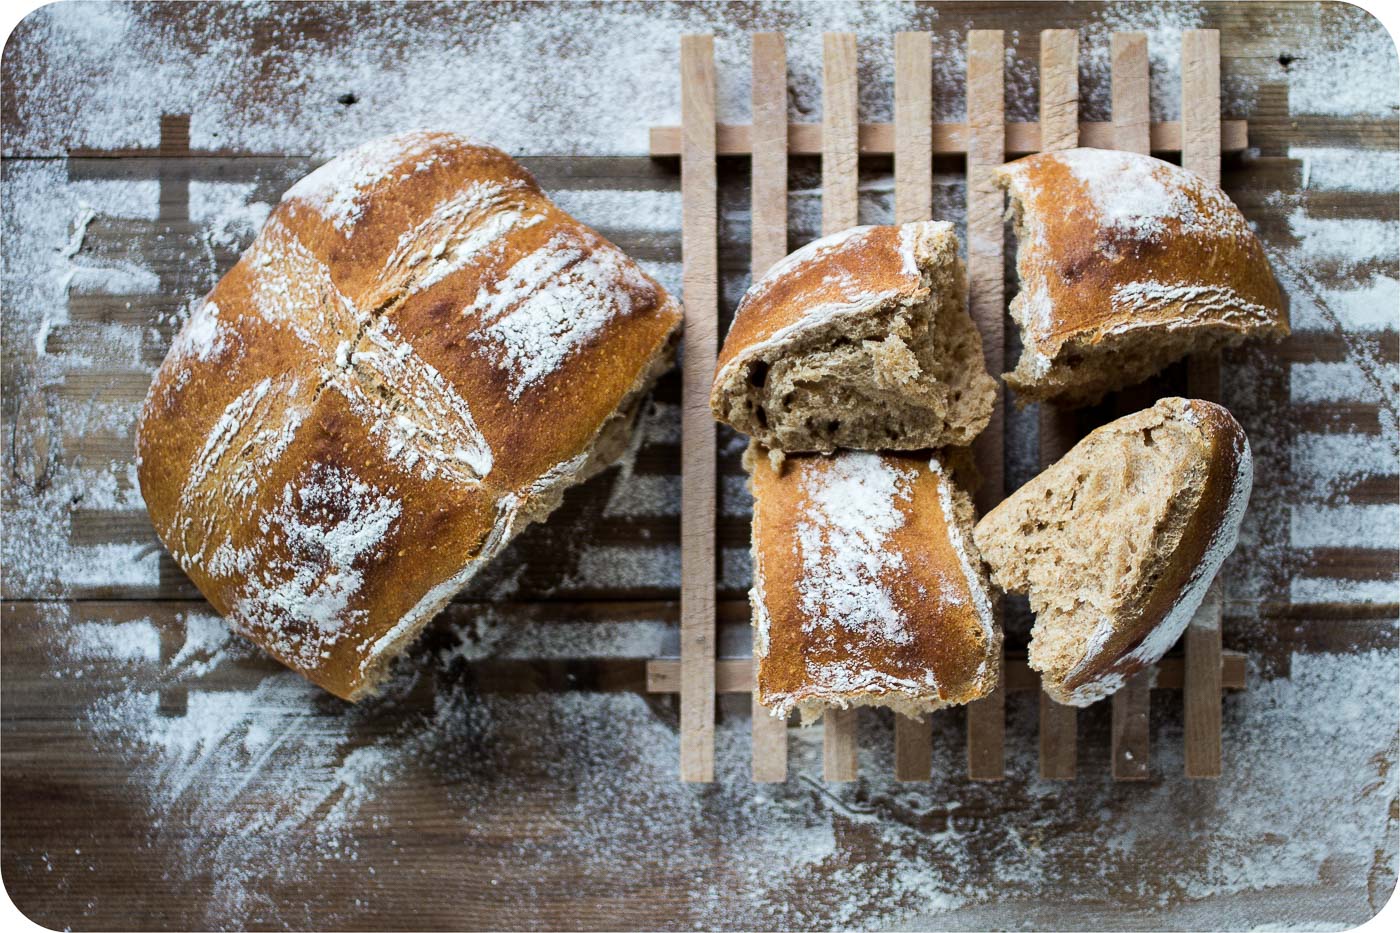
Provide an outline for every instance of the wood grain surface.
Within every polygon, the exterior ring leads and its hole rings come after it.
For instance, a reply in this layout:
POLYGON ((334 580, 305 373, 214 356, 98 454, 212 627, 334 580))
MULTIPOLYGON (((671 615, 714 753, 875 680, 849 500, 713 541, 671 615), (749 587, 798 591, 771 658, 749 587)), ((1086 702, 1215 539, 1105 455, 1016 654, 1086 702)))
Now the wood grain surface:
POLYGON ((716 435, 708 401, 718 347, 718 204, 715 153, 716 108, 713 36, 688 35, 681 38, 680 59, 684 136, 681 186, 683 203, 682 236, 685 304, 682 409, 681 550, 681 631, 683 678, 681 697, 681 780, 707 782, 714 778, 714 723, 715 591, 716 435))
MULTIPOLYGON (((1249 525, 1219 594, 1224 654, 1224 719, 1218 781, 1185 781, 1186 757, 1210 746, 1187 709, 1196 635, 1161 663, 1146 725, 1155 764, 1145 781, 1114 783, 1110 703, 1080 712, 1074 781, 1040 780, 1038 691, 1023 662, 1029 619, 1024 603, 1006 600, 1007 656, 998 781, 968 781, 969 712, 943 711, 930 726, 931 782, 896 782, 894 717, 863 714, 857 780, 825 784, 820 729, 785 729, 787 781, 752 784, 749 631, 749 509, 737 437, 721 430, 712 457, 714 624, 713 783, 680 782, 681 665, 681 634, 684 379, 679 369, 660 382, 626 463, 569 492, 551 520, 528 530, 432 624, 385 696, 354 709, 310 689, 237 640, 196 652, 212 623, 207 605, 161 548, 130 484, 133 418, 190 302, 231 267, 257 225, 220 227, 219 201, 268 206, 344 141, 396 130, 415 103, 394 76, 454 62, 422 50, 446 34, 476 63, 478 35, 526 35, 536 69, 564 72, 595 97, 639 67, 624 53, 598 72, 576 71, 591 37, 552 30, 544 5, 289 5, 275 17, 254 7, 122 7, 166 48, 225 76, 212 93, 245 117, 213 127, 188 102, 200 68, 150 67, 150 95, 108 113, 100 79, 57 98, 46 81, 84 69, 117 73, 123 46, 103 33, 23 25, 7 49, 3 72, 6 292, 0 381, 6 548, 0 675, 0 866, 10 898, 40 924, 78 929, 309 928, 321 929, 1156 928, 1354 927, 1379 910, 1395 884, 1395 711, 1367 692, 1353 705, 1325 702, 1329 677, 1396 669, 1397 549, 1347 518, 1394 510, 1400 471, 1351 468, 1395 440, 1397 329, 1336 304, 1337 294, 1387 296, 1400 264, 1392 254, 1357 258, 1305 240, 1313 228, 1342 243, 1400 224, 1395 182, 1319 185, 1319 152, 1372 161, 1400 146, 1396 111, 1305 109, 1296 83, 1319 63, 1319 47, 1371 34, 1343 4, 1191 4, 1190 25, 1219 31, 1226 99, 1220 179, 1276 260, 1308 257, 1309 277, 1285 280, 1299 325, 1284 343, 1225 353, 1218 393, 1249 431, 1257 469, 1249 525), (1278 782, 1301 767, 1336 820, 1325 821, 1278 782), (51 299, 30 280, 55 257, 82 273, 51 299), (244 144, 288 95, 277 146, 244 144), (153 639, 129 657, 77 652, 134 634, 153 639), (205 719, 223 714, 236 725, 205 745, 187 745, 205 719), (1360 720, 1374 723, 1374 741, 1326 745, 1360 720), (1346 371, 1334 392, 1309 391, 1324 374, 1346 371), (1287 708, 1297 696, 1321 698, 1308 717, 1287 708), (66 258, 84 204, 93 212, 66 258), (1249 151, 1230 135, 1247 118, 1249 151)), ((1041 30, 1077 30, 1082 76, 1107 73, 1111 32, 1147 29, 1154 66, 1174 67, 1156 6, 974 3, 959 7, 864 8, 851 22, 807 26, 789 7, 645 5, 617 48, 657 51, 644 78, 668 86, 664 108, 639 99, 628 147, 581 150, 543 133, 511 149, 559 202, 704 306, 707 284, 679 280, 691 212, 678 160, 646 151, 679 151, 681 126, 680 34, 716 32, 716 155, 751 147, 749 112, 750 30, 787 35, 787 241, 750 235, 758 214, 748 159, 718 158, 708 201, 716 235, 709 303, 722 336, 763 242, 771 260, 822 232, 822 31, 853 30, 859 89, 852 207, 864 222, 890 222, 898 199, 891 21, 933 37, 932 214, 966 231, 962 45, 969 29, 1001 31, 1006 50, 1004 157, 1039 148, 1041 30)), ((1038 472, 1038 414, 1008 404, 996 464, 1009 491, 1038 472)), ((1082 82, 1077 120, 1083 144, 1113 143, 1106 86, 1082 82)), ((1148 145, 1193 148, 1192 110, 1170 107, 1148 145)), ((456 84, 452 104, 477 113, 511 87, 456 84)), ((556 101, 510 97, 523 125, 549 120, 556 101)), ((1016 281, 1001 238, 996 287, 1013 295, 1016 281)), ((998 372, 1020 352, 1006 319, 998 372)), ((1187 391, 1185 366, 1164 374, 1163 390, 1187 391)))
MULTIPOLYGON (((751 235, 752 276, 756 279, 786 255, 788 223, 787 74, 785 41, 780 33, 755 34, 753 41, 751 96, 754 131, 754 148, 751 166, 752 231, 751 235)), ((752 773, 755 783, 775 783, 787 780, 787 718, 775 718, 763 707, 754 692, 752 706, 752 773)))
MULTIPOLYGON (((1002 30, 971 30, 967 38, 967 95, 970 127, 967 166, 967 268, 970 312, 980 332, 988 371, 998 374, 1005 360, 1005 296, 1003 196, 990 174, 1005 161, 1003 126, 1005 117, 1004 34, 1002 30)), ((1000 780, 1004 774, 1005 685, 1000 683, 991 695, 968 705, 968 773, 975 780, 1000 780)), ((996 405, 988 424, 972 446, 980 482, 974 494, 979 514, 984 514, 1002 499, 1005 490, 1004 461, 1005 388, 999 384, 996 405)), ((999 603, 992 608, 999 624, 1002 610, 999 603)))
MULTIPOLYGON (((858 70, 856 36, 851 33, 830 33, 823 36, 822 120, 823 134, 821 169, 822 188, 821 211, 823 235, 836 233, 859 224, 857 128, 858 124, 858 70)), ((823 741, 823 775, 827 782, 851 782, 857 778, 860 709, 827 710, 822 719, 823 741)))
MULTIPOLYGON (((1111 148, 1146 154, 1150 151, 1149 133, 1150 113, 1150 64, 1146 35, 1142 33, 1115 33, 1111 38, 1111 85, 1114 144, 1111 148)), ((1113 738, 1112 747, 1113 775, 1116 780, 1146 780, 1150 770, 1150 685, 1154 672, 1149 668, 1130 676, 1126 684, 1112 696, 1113 738)), ((1116 394, 1113 404, 1118 415, 1125 415, 1140 410, 1151 400, 1150 394, 1135 388, 1116 394)))
MULTIPOLYGON (((894 86, 895 148, 893 165, 895 180, 894 222, 902 224, 932 219, 933 186, 932 117, 932 61, 931 38, 928 33, 906 33, 894 36, 894 86)), ((931 777, 932 757, 932 736, 930 722, 898 715, 894 719, 895 753, 894 773, 898 781, 926 781, 931 777)))
MULTIPOLYGON (((1195 779, 1220 777, 1222 747, 1221 720, 1222 699, 1219 686, 1223 600, 1221 579, 1216 578, 1185 632, 1186 678, 1182 709, 1185 722, 1185 774, 1195 779)), ((1213 30, 1187 30, 1182 36, 1182 108, 1183 140, 1182 165, 1218 185, 1221 177, 1221 152, 1218 145, 1221 91, 1219 31, 1213 30)), ((1191 397, 1220 402, 1222 356, 1218 353, 1199 354, 1188 360, 1187 391, 1191 397)))
MULTIPOLYGON (((1077 31, 1057 29, 1041 32, 1040 81, 1040 111, 1044 148, 1046 152, 1079 147, 1079 39, 1077 31)), ((1041 777, 1048 780, 1071 780, 1075 777, 1077 752, 1077 716, 1075 708, 1055 702, 1042 691, 1039 700, 1039 769, 1041 777)), ((1039 462, 1043 468, 1058 461, 1078 440, 1076 414, 1049 404, 1040 404, 1039 409, 1039 462)))

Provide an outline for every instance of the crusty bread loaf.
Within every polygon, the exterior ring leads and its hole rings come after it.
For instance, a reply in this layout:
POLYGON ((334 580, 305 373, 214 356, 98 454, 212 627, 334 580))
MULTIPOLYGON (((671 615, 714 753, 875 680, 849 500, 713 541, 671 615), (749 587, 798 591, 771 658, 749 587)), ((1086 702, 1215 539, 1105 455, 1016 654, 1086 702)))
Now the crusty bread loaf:
POLYGON ((781 717, 796 707, 810 723, 826 708, 862 705, 887 706, 910 716, 976 699, 991 692, 998 681, 1001 633, 994 620, 990 588, 972 541, 973 510, 969 498, 956 486, 940 458, 913 454, 842 451, 830 456, 789 456, 779 471, 760 464, 768 452, 753 444, 746 455, 755 499, 752 537, 754 648, 760 702, 781 717))
POLYGON ((838 448, 901 450, 969 444, 990 420, 996 385, 985 370, 980 337, 966 310, 965 276, 951 224, 927 222, 892 226, 858 227, 815 241, 775 265, 743 298, 720 354, 710 402, 716 417, 775 451, 830 451, 838 448))
POLYGON ((996 181, 1008 191, 1017 231, 1020 290, 1009 307, 1021 330, 1023 352, 1014 371, 1004 377, 1022 401, 1045 399, 1064 405, 1092 404, 1107 392, 1138 382, 1189 353, 1208 351, 1253 337, 1282 337, 1289 332, 1286 306, 1261 245, 1240 211, 1219 188, 1190 171, 1139 153, 1076 148, 1034 155, 997 168, 996 181))
POLYGON ((390 660, 512 536, 556 507, 565 488, 591 475, 621 453, 641 396, 669 362, 681 314, 675 301, 617 248, 552 205, 525 170, 501 151, 450 134, 417 132, 379 139, 331 161, 292 186, 246 253, 192 313, 154 380, 137 429, 139 481, 156 530, 179 564, 234 628, 336 695, 355 700, 373 688, 390 660))
POLYGON ((1029 665, 1042 673, 1044 690, 1058 702, 1082 707, 1112 693, 1132 674, 1157 662, 1180 636, 1235 542, 1252 483, 1251 453, 1244 432, 1226 409, 1205 401, 1168 398, 1145 410, 1119 419, 1092 432, 1061 459, 992 510, 976 527, 975 541, 1002 590, 1027 593, 1036 618, 1030 646, 1029 665))

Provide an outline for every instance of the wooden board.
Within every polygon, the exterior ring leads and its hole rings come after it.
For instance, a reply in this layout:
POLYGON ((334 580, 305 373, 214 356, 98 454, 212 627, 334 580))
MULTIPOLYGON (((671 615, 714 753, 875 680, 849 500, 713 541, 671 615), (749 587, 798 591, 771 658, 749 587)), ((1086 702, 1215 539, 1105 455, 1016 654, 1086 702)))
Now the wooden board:
MULTIPOLYGON (((931 144, 935 155, 964 155, 969 151, 971 129, 968 124, 937 122, 931 126, 931 144)), ((1033 120, 1006 123, 1004 149, 1009 158, 1042 150, 1042 124, 1033 120)), ((861 155, 893 155, 897 150, 897 126, 886 123, 862 123, 858 129, 858 148, 861 155)), ((792 155, 823 155, 824 149, 822 125, 814 123, 791 123, 789 127, 789 144, 792 155)), ((752 153, 752 127, 748 125, 721 124, 718 128, 718 155, 723 156, 740 156, 752 153)), ((1152 151, 1164 153, 1180 152, 1184 140, 1180 121, 1157 121, 1150 124, 1152 151)), ((650 151, 653 156, 676 156, 680 154, 680 127, 656 127, 650 133, 650 151)), ((1084 122, 1079 125, 1079 133, 1084 145, 1100 148, 1111 148, 1117 132, 1112 122, 1084 122)), ((1239 152, 1247 146, 1247 121, 1226 120, 1221 123, 1221 148, 1227 152, 1239 152)))
MULTIPOLYGON (((993 182, 991 172, 1004 161, 1004 38, 1001 30, 971 30, 967 39, 967 95, 970 124, 967 169, 967 262, 969 309, 980 332, 988 371, 1001 372, 1004 355, 1003 193, 993 182)), ((1000 684, 992 694, 967 706, 968 773, 974 780, 1000 780, 1004 774, 1004 684, 1000 684)), ((1002 499, 1004 490, 1004 427, 1006 391, 999 383, 996 407, 985 430, 977 438, 973 448, 980 482, 975 495, 978 514, 986 514, 1002 499)), ((1000 604, 994 607, 1000 625, 1000 604)))
MULTIPOLYGON (((1223 604, 1222 581, 1216 579, 1189 625, 1184 638, 1187 661, 1187 676, 1184 701, 1185 737, 1185 773, 1192 778, 1218 778, 1221 773, 1221 702, 1219 686, 1223 604)), ((1207 178, 1212 184, 1220 184, 1221 151, 1211 135, 1219 132, 1221 90, 1219 32, 1214 30, 1189 30, 1182 35, 1182 68, 1183 166, 1207 178)), ((1188 363, 1188 391, 1192 397, 1220 401, 1221 361, 1218 353, 1194 357, 1188 363)))
POLYGON ((717 186, 715 158, 715 82, 713 36, 688 35, 681 38, 681 79, 684 134, 682 176, 685 318, 682 407, 681 548, 681 654, 684 671, 681 698, 681 780, 706 782, 714 779, 714 727, 715 591, 716 435, 708 400, 717 353, 718 257, 717 186))
MULTIPOLYGON (((194 72, 151 68, 160 91, 112 114, 94 83, 52 134, 35 134, 38 78, 114 57, 133 42, 22 27, 5 56, 3 107, 7 203, 50 201, 67 226, 82 199, 96 209, 74 261, 138 269, 125 291, 75 286, 53 306, 30 304, 26 244, 56 255, 69 237, 8 226, 2 405, 7 536, 42 529, 43 554, 66 573, 78 548, 146 553, 156 570, 40 580, 3 568, 3 869, 9 894, 26 914, 53 928, 820 928, 839 915, 858 927, 968 928, 1357 926, 1381 906, 1394 884, 1385 826, 1341 844, 1312 818, 1239 794, 1268 785, 1270 764, 1311 766, 1312 748, 1261 758, 1268 733, 1248 731, 1267 695, 1282 718, 1295 686, 1344 661, 1365 672, 1395 654, 1395 601, 1307 594, 1324 578, 1370 587, 1394 584, 1396 550, 1366 542, 1292 542, 1289 522, 1301 510, 1394 506, 1397 475, 1355 473, 1321 488, 1299 482, 1302 438, 1375 445, 1390 441, 1392 399, 1361 391, 1322 400, 1290 397, 1291 376, 1360 358, 1394 366, 1400 350, 1393 328, 1361 330, 1315 320, 1279 346, 1230 353, 1222 394, 1250 433, 1257 462, 1251 537, 1242 542, 1223 601, 1223 646, 1248 654, 1250 690, 1227 696, 1221 782, 1181 781, 1184 719, 1162 663, 1150 726, 1158 765, 1148 782, 1110 785, 1108 709, 1080 714, 1078 780, 1048 793, 1036 774, 1036 683, 1020 665, 1029 620, 1008 606, 1005 781, 967 781, 959 713, 938 721, 930 785, 893 783, 892 719, 864 716, 862 781, 823 786, 818 731, 790 729, 789 781, 762 789, 748 783, 750 701, 728 691, 724 660, 717 675, 715 784, 677 783, 678 698, 647 693, 649 658, 678 655, 682 376, 662 380, 629 464, 570 492, 554 517, 529 531, 431 627, 411 664, 419 679, 384 703, 356 710, 299 692, 256 652, 234 652, 202 673, 170 666, 207 606, 161 550, 137 502, 94 496, 47 511, 20 511, 38 487, 57 497, 75 470, 97 471, 125 491, 132 447, 129 425, 190 298, 208 289, 246 247, 251 228, 218 229, 210 197, 237 191, 236 205, 270 204, 344 140, 402 129, 413 107, 400 76, 453 58, 398 50, 449 33, 464 62, 496 52, 472 44, 489 30, 516 29, 559 54, 552 68, 601 93, 630 80, 659 94, 639 101, 632 142, 582 155, 553 138, 511 148, 551 195, 661 203, 655 214, 569 208, 650 267, 679 270, 683 242, 678 160, 647 157, 644 123, 679 120, 678 34, 713 31, 732 86, 720 89, 718 150, 741 114, 748 30, 791 30, 790 14, 769 7, 648 9, 640 31, 613 30, 620 53, 598 72, 577 71, 583 36, 550 32, 554 9, 409 6, 381 15, 299 3, 274 27, 262 8, 131 6, 128 19, 159 24, 163 42, 178 51, 202 23, 222 29, 228 44, 197 49, 228 82, 217 95, 248 107, 247 120, 223 128, 187 104, 194 72), (93 731, 104 710, 149 699, 175 736, 191 712, 245 702, 289 727, 280 749, 343 735, 314 767, 240 761, 242 733, 232 733, 176 806, 153 794, 165 750, 93 731), (373 793, 328 800, 322 816, 269 831, 264 818, 284 805, 267 779, 318 779, 369 765, 383 748, 401 749, 373 793), (296 85, 297 107, 331 130, 249 147, 239 134, 283 85, 296 85), (77 638, 145 619, 160 632, 149 661, 68 660, 77 638), (1254 886, 1289 854, 1313 845, 1314 864, 1278 885, 1254 886), (308 78, 319 59, 349 61, 343 85, 308 78), (257 780, 213 809, 208 788, 256 772, 257 780), (104 119, 123 126, 123 140, 93 147, 84 132, 104 119), (327 813, 345 821, 335 848, 316 848, 327 813), (266 840, 259 860, 232 860, 239 838, 266 840), (630 49, 656 46, 642 85, 630 49), (111 208, 115 189, 143 199, 126 215, 111 208), (43 357, 35 352, 39 311, 52 316, 43 357), (774 876, 771 864, 796 864, 802 886, 774 876), (1222 863, 1244 887, 1219 884, 1222 863)), ((1297 217, 1327 221, 1343 237, 1400 219, 1393 190, 1322 188, 1301 146, 1371 159, 1400 145, 1395 115, 1290 113, 1290 93, 1321 43, 1365 33, 1340 4, 1203 4, 1191 6, 1200 28, 1220 29, 1228 118, 1249 118, 1251 158, 1227 152, 1221 181, 1271 249, 1294 248, 1297 217)), ((1004 31, 1013 61, 1006 102, 1030 120, 1040 29, 1080 29, 1083 67, 1106 60, 1106 6, 991 4, 972 5, 960 19, 909 6, 907 29, 932 32, 939 53, 959 47, 967 25, 1004 31)), ((718 456, 716 653, 734 659, 748 651, 747 513, 737 444, 721 432, 718 456)), ((720 334, 750 273, 748 160, 718 160, 720 334)), ((817 234, 820 130, 799 132, 791 168, 793 245, 817 234)), ((1339 759, 1327 791, 1365 792, 1383 815, 1394 794, 1374 769, 1394 765, 1382 744, 1375 761, 1339 759)), ((942 217, 961 223, 961 160, 936 125, 934 198, 942 217)), ((889 218, 890 156, 865 150, 861 196, 867 222, 889 218)), ((1034 423, 1013 415, 1006 430, 1008 489, 1035 474, 1034 423)), ((1392 259, 1322 267, 1320 294, 1396 276, 1392 259)), ((459 90, 452 113, 505 93, 534 122, 558 103, 503 84, 459 90)), ((855 21, 864 73, 890 81, 885 18, 855 21)), ((811 89, 821 82, 813 35, 792 70, 811 89)), ((1117 4, 1111 28, 1150 27, 1161 17, 1117 4)), ((1086 142, 1105 142, 1107 106, 1085 106, 1086 142)), ((819 119, 812 93, 794 97, 788 123, 819 119)), ((935 105, 961 84, 935 64, 935 105)), ((1297 314, 1313 301, 1311 285, 1289 284, 1297 314)), ((1377 703, 1376 728, 1388 741, 1396 724, 1377 703)), ((865 135, 892 152, 894 126, 865 135)))
MULTIPOLYGON (((823 138, 821 167, 822 177, 822 234, 826 235, 842 231, 858 224, 858 156, 857 137, 858 115, 857 59, 856 36, 849 33, 829 33, 823 36, 823 138)), ((828 782, 852 782, 857 778, 859 709, 829 710, 822 717, 823 739, 823 775, 828 782)))
MULTIPOLYGON (((1146 35, 1141 33, 1115 33, 1111 39, 1112 109, 1115 138, 1114 148, 1141 153, 1149 152, 1150 92, 1149 61, 1146 35)), ((1112 696, 1113 743, 1112 747, 1113 775, 1116 780, 1145 780, 1149 777, 1150 757, 1150 684, 1155 672, 1150 668, 1129 677, 1126 685, 1112 696)), ((1129 391, 1118 396, 1118 414, 1123 415, 1139 410, 1149 400, 1145 393, 1129 391)))
MULTIPOLYGON (((1079 39, 1076 31, 1056 29, 1041 32, 1040 111, 1046 152, 1079 146, 1079 39)), ((1039 765, 1042 778, 1052 780, 1073 780, 1076 772, 1077 715, 1074 708, 1056 703, 1042 691, 1039 700, 1039 765)), ((1077 440, 1076 416, 1047 403, 1039 406, 1039 459, 1042 469, 1061 459, 1077 440)))
MULTIPOLYGON (((767 269, 786 255, 788 226, 787 73, 785 41, 780 33, 764 33, 753 36, 751 96, 755 131, 752 165, 752 238, 751 255, 752 279, 756 282, 767 269)), ((752 706, 752 776, 757 783, 783 782, 787 777, 787 718, 774 718, 759 702, 755 691, 752 706)))
MULTIPOLYGON (((932 59, 931 40, 928 33, 898 33, 894 39, 895 152, 894 157, 895 192, 894 223, 908 223, 932 219, 933 183, 932 122, 932 59)), ((895 719, 895 778, 902 781, 927 781, 932 775, 932 727, 929 721, 897 715, 895 719)))

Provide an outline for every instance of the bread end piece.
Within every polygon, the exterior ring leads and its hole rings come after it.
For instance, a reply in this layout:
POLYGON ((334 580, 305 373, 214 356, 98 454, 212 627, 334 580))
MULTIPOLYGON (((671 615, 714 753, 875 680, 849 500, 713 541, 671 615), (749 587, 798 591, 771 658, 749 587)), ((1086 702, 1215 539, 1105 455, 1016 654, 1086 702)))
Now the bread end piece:
POLYGON ((753 542, 754 583, 751 595, 759 702, 779 717, 797 708, 809 724, 826 709, 884 705, 913 718, 945 706, 966 703, 991 693, 998 681, 1001 638, 990 587, 972 541, 973 512, 970 500, 956 485, 941 460, 924 455, 851 451, 788 457, 780 473, 769 468, 763 447, 752 444, 746 458, 755 494, 753 542))
POLYGON ((1167 397, 1146 410, 1121 418, 1091 433, 1063 457, 981 519, 973 535, 996 585, 1004 591, 1026 593, 1036 617, 1029 652, 1029 666, 1041 673, 1044 690, 1059 703, 1083 707, 1116 691, 1135 673, 1156 663, 1180 637, 1224 560, 1234 548, 1252 483, 1251 457, 1245 433, 1225 408, 1205 401, 1167 397))
POLYGON ((1255 338, 1279 339, 1289 333, 1287 306, 1259 241, 1241 212, 1218 187, 1186 169, 1138 153, 1076 149, 1033 155, 996 169, 995 180, 1009 193, 1009 210, 1015 222, 1020 290, 1010 303, 1010 313, 1021 329, 1023 352, 1014 370, 1003 377, 1022 403, 1045 399, 1066 407, 1097 403, 1106 392, 1135 384, 1188 354, 1208 352, 1255 338))
POLYGON ((773 449, 788 452, 829 452, 838 448, 902 450, 968 445, 988 423, 995 398, 995 384, 984 368, 980 336, 966 311, 966 277, 951 224, 941 221, 856 228, 816 241, 786 258, 751 288, 739 308, 719 360, 710 403, 717 419, 773 449))

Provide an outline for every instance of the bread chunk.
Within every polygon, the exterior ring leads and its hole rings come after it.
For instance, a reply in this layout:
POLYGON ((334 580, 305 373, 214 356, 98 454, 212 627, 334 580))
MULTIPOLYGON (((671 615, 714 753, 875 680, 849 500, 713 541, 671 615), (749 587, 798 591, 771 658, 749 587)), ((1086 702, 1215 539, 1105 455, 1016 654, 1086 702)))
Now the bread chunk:
POLYGON ((327 163, 291 187, 241 259, 194 309, 154 379, 137 430, 138 477, 153 524, 169 552, 231 626, 333 694, 354 700, 373 690, 391 661, 468 580, 523 528, 551 513, 567 490, 619 456, 650 384, 670 365, 681 315, 677 302, 614 246, 552 205, 526 170, 499 150, 448 133, 414 132, 372 141, 327 163))
POLYGON ((1028 664, 1042 674, 1045 692, 1060 703, 1083 707, 1118 690, 1130 675, 1157 662, 1178 639, 1235 543, 1252 483, 1251 457, 1245 433, 1224 407, 1198 400, 1167 398, 1146 410, 1119 419, 1092 432, 1059 461, 1001 503, 978 523, 974 536, 996 587, 1028 595, 1035 617, 1028 664))
POLYGON ((989 421, 997 387, 985 370, 980 337, 966 310, 966 279, 951 224, 927 222, 883 227, 860 227, 818 240, 787 257, 751 288, 740 305, 719 359, 710 401, 715 417, 777 452, 829 452, 837 448, 903 450, 968 445, 989 421))
POLYGON ((778 717, 800 709, 804 723, 815 721, 827 707, 887 706, 913 718, 940 707, 970 702, 992 691, 998 680, 1001 633, 995 620, 990 588, 972 541, 973 509, 940 458, 924 455, 854 451, 788 457, 779 471, 761 464, 768 452, 753 444, 746 455, 755 499, 752 541, 754 578, 751 594, 759 701, 778 717))
POLYGON ((1219 188, 1192 172, 1145 155, 1085 148, 1037 154, 997 168, 995 179, 1008 192, 1018 240, 1017 267, 1021 286, 1009 308, 1021 331, 1023 351, 1015 369, 1003 377, 1021 401, 1050 400, 1064 406, 1094 404, 1107 392, 1137 383, 1188 354, 1214 350, 1254 338, 1279 339, 1290 332, 1286 305, 1260 243, 1241 212, 1219 188))

